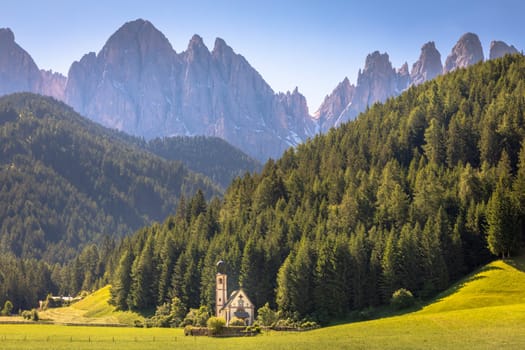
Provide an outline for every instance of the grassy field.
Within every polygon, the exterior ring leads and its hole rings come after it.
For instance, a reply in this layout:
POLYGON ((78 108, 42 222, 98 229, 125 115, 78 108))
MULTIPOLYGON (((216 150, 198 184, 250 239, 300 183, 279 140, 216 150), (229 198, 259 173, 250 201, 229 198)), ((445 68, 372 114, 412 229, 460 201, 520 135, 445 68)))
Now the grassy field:
POLYGON ((0 325, 0 349, 157 349, 316 349, 525 349, 525 258, 505 261, 497 261, 488 265, 442 294, 432 303, 418 311, 399 316, 364 322, 358 322, 335 326, 302 333, 272 332, 249 338, 218 339, 203 337, 185 337, 181 329, 151 329, 92 327, 71 327, 51 325, 0 325))
POLYGON ((115 307, 108 303, 110 296, 110 285, 102 288, 78 302, 69 307, 61 308, 49 309, 40 313, 41 319, 63 324, 67 323, 96 324, 120 324, 133 325, 135 320, 143 321, 143 317, 140 314, 132 312, 115 311, 115 307))

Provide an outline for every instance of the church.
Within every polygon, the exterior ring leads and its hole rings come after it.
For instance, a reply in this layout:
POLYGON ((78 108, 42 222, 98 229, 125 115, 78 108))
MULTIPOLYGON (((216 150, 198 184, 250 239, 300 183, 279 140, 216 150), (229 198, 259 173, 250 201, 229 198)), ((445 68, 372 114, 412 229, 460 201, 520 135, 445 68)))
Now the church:
POLYGON ((223 317, 226 321, 226 325, 228 325, 233 318, 242 319, 246 325, 252 325, 254 321, 254 306, 242 288, 232 292, 228 298, 227 281, 227 277, 223 267, 225 262, 219 261, 217 264, 216 285, 216 317, 223 317))

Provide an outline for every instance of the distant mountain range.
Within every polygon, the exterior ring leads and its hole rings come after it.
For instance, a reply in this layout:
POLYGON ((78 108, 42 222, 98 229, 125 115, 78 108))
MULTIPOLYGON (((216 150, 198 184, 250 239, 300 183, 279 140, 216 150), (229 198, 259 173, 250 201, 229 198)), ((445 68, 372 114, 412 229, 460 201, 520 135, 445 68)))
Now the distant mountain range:
MULTIPOLYGON (((296 88, 293 92, 275 93, 255 69, 220 38, 216 39, 213 50, 209 50, 198 35, 193 36, 186 51, 177 54, 166 37, 149 22, 139 19, 125 24, 112 35, 98 54, 89 53, 71 65, 67 78, 59 74, 39 69, 29 54, 17 45, 11 29, 0 29, 0 94, 27 91, 52 96, 72 106, 76 111, 105 126, 149 139, 159 137, 181 135, 188 136, 203 135, 220 137, 263 162, 270 157, 278 158, 286 148, 300 144, 308 138, 354 118, 372 104, 397 95, 412 85, 420 84, 439 75, 484 60, 481 43, 475 34, 467 33, 461 37, 446 60, 444 66, 433 42, 423 45, 420 57, 410 71, 407 63, 398 69, 394 69, 386 53, 375 52, 369 55, 355 85, 345 78, 324 101, 317 111, 311 116, 304 96, 296 88)), ((489 59, 518 52, 515 48, 500 41, 492 41, 489 59)))

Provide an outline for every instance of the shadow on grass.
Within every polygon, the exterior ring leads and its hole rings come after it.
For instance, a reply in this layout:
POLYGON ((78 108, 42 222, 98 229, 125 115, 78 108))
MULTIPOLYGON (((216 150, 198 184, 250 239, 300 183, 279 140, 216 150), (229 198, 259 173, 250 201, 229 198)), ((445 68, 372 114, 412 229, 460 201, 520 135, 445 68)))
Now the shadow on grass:
POLYGON ((472 282, 486 278, 485 276, 479 275, 483 273, 494 270, 504 270, 500 267, 487 265, 473 272, 467 276, 455 283, 450 287, 446 290, 437 295, 436 297, 428 301, 425 306, 431 304, 438 302, 447 297, 451 295, 456 293, 466 285, 472 282))
POLYGON ((511 259, 505 259, 504 262, 522 272, 525 272, 525 255, 522 255, 522 256, 511 259))
MULTIPOLYGON (((400 316, 422 310, 426 306, 439 302, 448 297, 456 293, 465 286, 472 282, 486 278, 485 276, 481 276, 482 273, 494 270, 504 270, 500 267, 487 265, 480 268, 458 281, 446 290, 429 299, 420 299, 411 307, 405 309, 397 310, 388 305, 375 308, 370 308, 359 311, 354 311, 346 318, 332 322, 325 326, 334 326, 354 322, 360 322, 374 320, 383 318, 400 316)), ((506 263, 515 267, 521 271, 525 271, 525 255, 524 258, 506 261, 506 263), (519 266, 512 265, 513 263, 519 266)))

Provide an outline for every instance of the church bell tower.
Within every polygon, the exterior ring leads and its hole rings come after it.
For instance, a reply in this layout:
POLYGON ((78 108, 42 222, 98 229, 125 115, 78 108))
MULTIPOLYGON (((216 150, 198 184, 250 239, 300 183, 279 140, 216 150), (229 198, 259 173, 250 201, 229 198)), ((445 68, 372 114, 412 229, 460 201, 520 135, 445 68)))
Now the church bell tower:
POLYGON ((225 264, 222 260, 216 263, 217 268, 216 281, 216 316, 218 317, 220 316, 220 312, 223 307, 227 301, 227 276, 225 272, 225 264))

